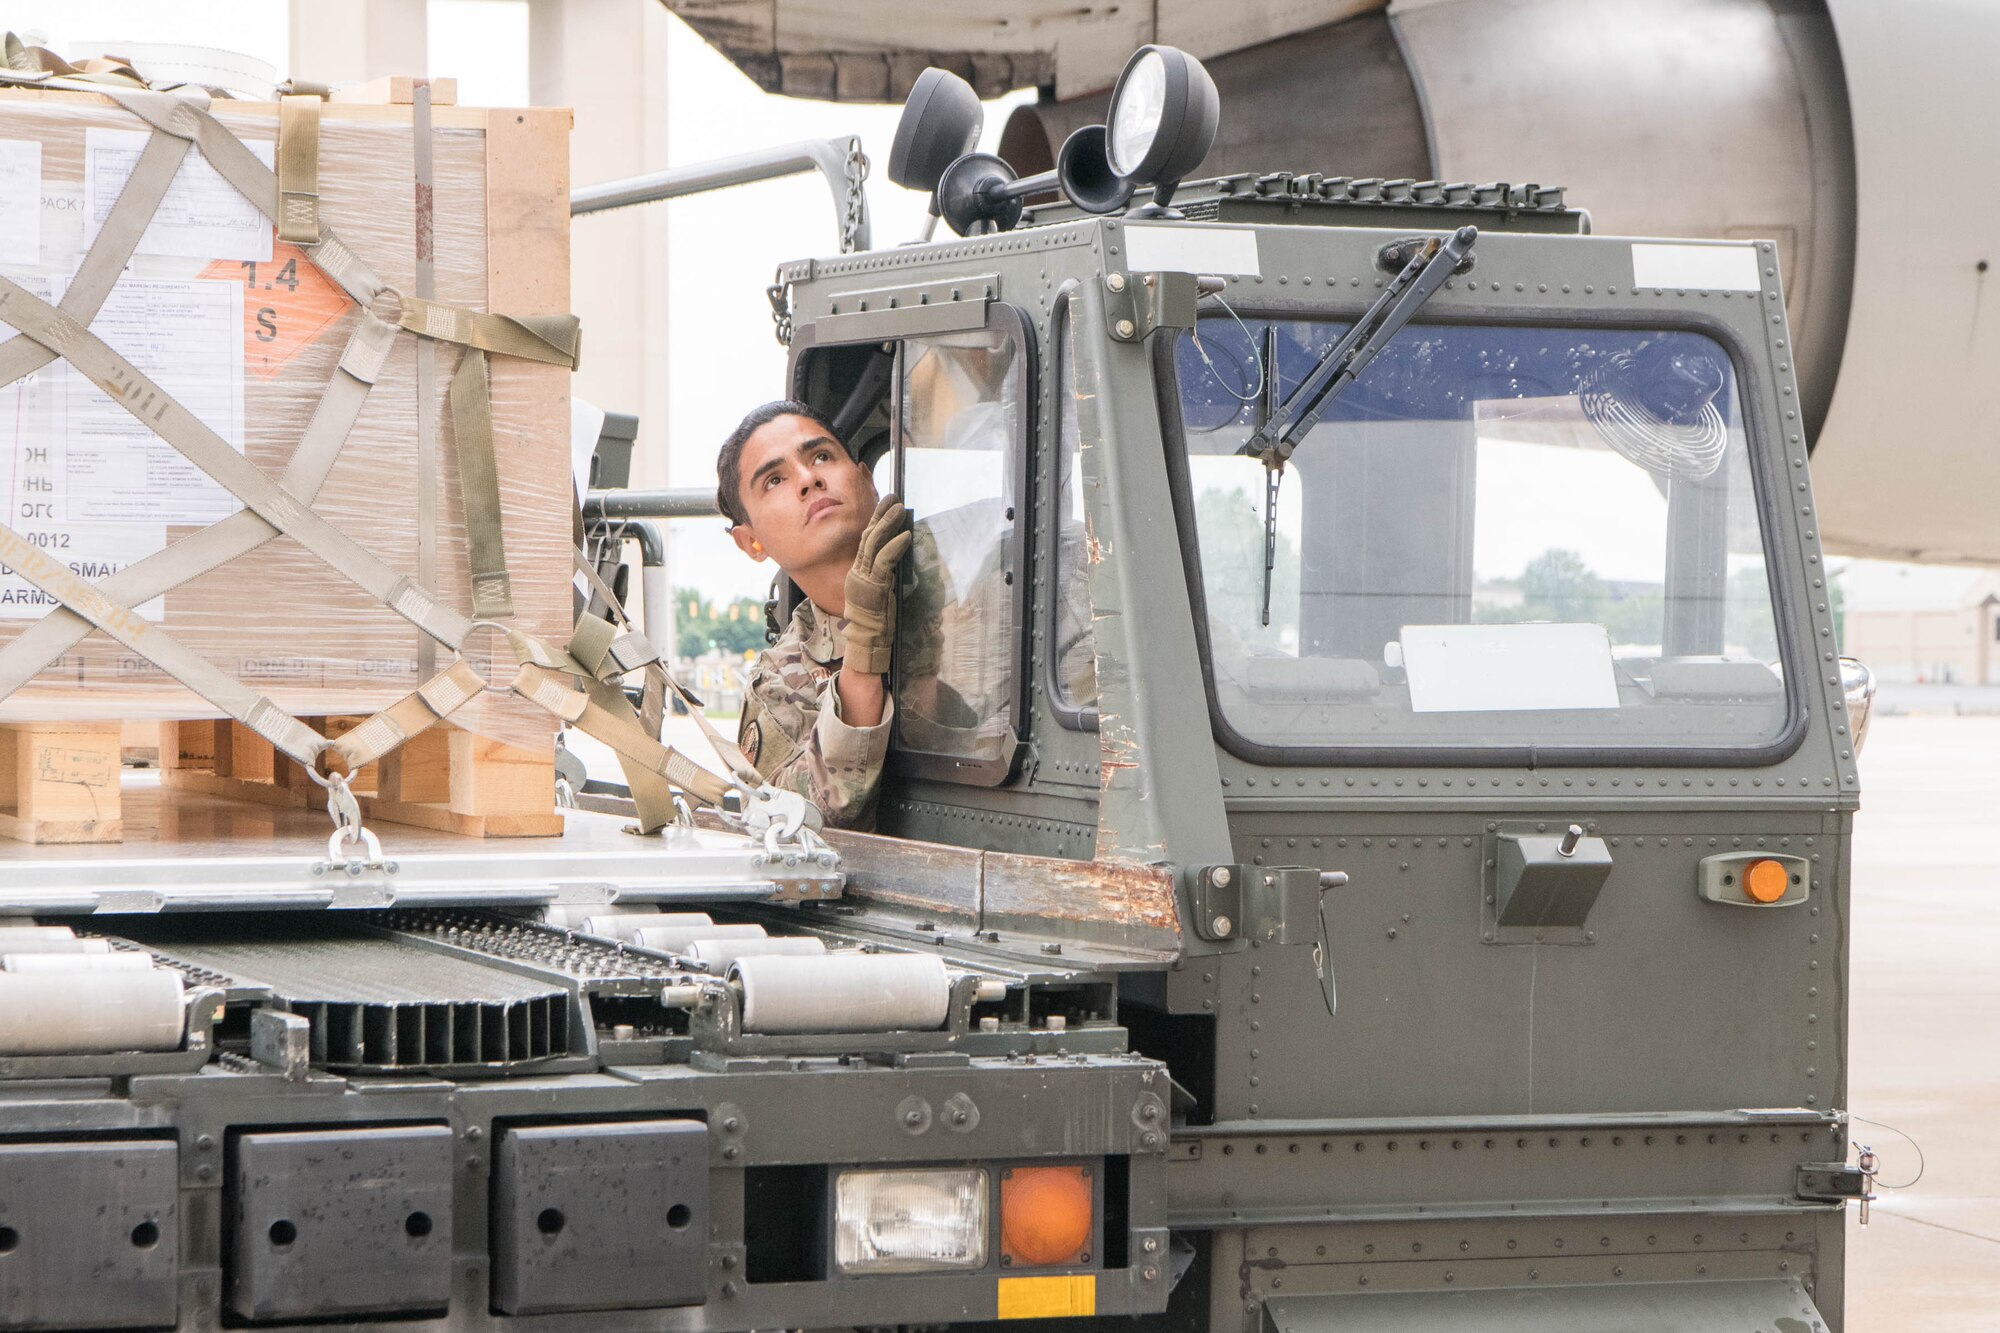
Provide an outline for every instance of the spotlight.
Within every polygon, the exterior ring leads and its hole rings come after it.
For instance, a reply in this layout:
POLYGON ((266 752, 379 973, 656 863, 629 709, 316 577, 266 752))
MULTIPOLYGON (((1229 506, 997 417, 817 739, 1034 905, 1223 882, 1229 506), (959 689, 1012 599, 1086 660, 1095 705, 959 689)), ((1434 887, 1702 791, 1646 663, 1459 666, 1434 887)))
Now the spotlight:
POLYGON ((1167 206, 1180 180, 1197 167, 1213 145, 1219 122, 1219 98, 1212 79, 1198 60, 1175 47, 1148 45, 1133 54, 1115 86, 1104 140, 1110 172, 1133 187, 1152 185, 1153 201, 1134 211, 1134 216, 1179 217, 1167 206))

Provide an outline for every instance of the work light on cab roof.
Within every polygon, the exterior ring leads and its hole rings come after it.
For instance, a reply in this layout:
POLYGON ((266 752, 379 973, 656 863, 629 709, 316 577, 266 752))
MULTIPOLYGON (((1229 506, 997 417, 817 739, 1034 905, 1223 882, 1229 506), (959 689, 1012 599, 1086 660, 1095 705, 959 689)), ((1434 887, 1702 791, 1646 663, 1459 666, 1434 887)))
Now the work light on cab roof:
POLYGON ((940 216, 959 236, 1010 230, 1020 221, 1024 199, 1056 190, 1086 213, 1110 213, 1125 208, 1140 188, 1151 189, 1151 199, 1129 211, 1135 217, 1180 218, 1168 205, 1180 181, 1200 164, 1214 142, 1219 122, 1219 100, 1214 83, 1199 60, 1174 47, 1150 45, 1133 54, 1114 89, 1107 124, 1081 127, 1063 143, 1056 170, 1022 178, 998 155, 968 151, 980 125, 976 94, 959 76, 933 67, 920 76, 905 104, 891 152, 890 177, 902 186, 931 191, 931 226, 940 216))

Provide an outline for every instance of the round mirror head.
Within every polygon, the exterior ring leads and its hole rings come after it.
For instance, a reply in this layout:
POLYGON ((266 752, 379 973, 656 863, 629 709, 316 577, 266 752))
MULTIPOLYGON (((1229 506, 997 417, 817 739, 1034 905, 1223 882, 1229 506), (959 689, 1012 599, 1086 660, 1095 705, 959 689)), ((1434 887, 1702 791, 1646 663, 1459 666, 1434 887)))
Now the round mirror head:
POLYGON ((973 148, 983 125, 983 109, 971 84, 947 70, 931 66, 919 75, 903 107, 889 156, 888 175, 897 186, 927 192, 935 190, 947 166, 973 148))
POLYGON ((1107 127, 1107 158, 1113 171, 1137 185, 1176 182, 1198 166, 1213 144, 1219 120, 1219 99, 1213 81, 1199 61, 1176 48, 1148 45, 1132 55, 1114 90, 1107 127))
POLYGON ((1092 125, 1076 129, 1064 142, 1058 155, 1057 176, 1064 195, 1073 204, 1087 213, 1104 214, 1120 210, 1128 204, 1133 194, 1133 183, 1114 170, 1108 158, 1106 126, 1092 125))

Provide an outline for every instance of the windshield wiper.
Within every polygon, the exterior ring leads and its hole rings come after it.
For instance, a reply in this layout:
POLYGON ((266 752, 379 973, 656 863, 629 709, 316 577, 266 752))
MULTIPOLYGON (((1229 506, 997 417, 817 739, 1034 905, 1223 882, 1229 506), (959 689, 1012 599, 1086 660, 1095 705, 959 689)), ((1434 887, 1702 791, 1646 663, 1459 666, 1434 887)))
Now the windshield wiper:
POLYGON ((1477 238, 1477 228, 1464 225, 1447 238, 1432 237, 1425 241, 1369 308, 1315 366, 1294 392, 1275 407, 1276 349, 1274 327, 1267 329, 1265 348, 1265 402, 1260 405, 1261 422, 1237 454, 1261 458, 1267 469, 1265 504, 1265 555, 1260 624, 1268 627, 1277 535, 1277 503, 1284 466, 1299 442, 1311 431, 1339 395, 1401 330, 1443 282, 1465 263, 1477 238))

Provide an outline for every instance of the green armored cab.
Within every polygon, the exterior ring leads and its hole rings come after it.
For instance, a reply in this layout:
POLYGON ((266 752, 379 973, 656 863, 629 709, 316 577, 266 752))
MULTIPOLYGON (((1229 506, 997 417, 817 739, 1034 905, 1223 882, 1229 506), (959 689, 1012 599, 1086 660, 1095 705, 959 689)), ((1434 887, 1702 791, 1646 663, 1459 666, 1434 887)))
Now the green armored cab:
MULTIPOLYGON (((1002 514, 1000 559, 967 584, 957 636, 989 645, 962 681, 985 723, 960 745, 901 744, 890 756, 881 831, 908 840, 1174 867, 1179 951, 1170 964, 1121 977, 1119 1020, 1176 1081, 1168 1202, 1177 1256, 1169 1323, 1214 1328, 1839 1327, 1844 1201, 1867 1183, 1842 1164, 1848 847, 1861 727, 1835 647, 1773 246, 1600 237, 1556 189, 1271 175, 1178 183, 1201 148, 1150 148, 1131 120, 1200 136, 1204 90, 1193 62, 1169 51, 1135 59, 1105 130, 1079 131, 1058 173, 1066 201, 1021 211, 1019 198, 1051 186, 971 154, 935 178, 938 207, 964 240, 787 266, 794 392, 856 426, 848 441, 922 515, 1002 514), (1010 425, 968 444, 940 430, 939 366, 978 352, 1010 367, 984 394, 1010 425), (1079 670, 1077 604, 1088 605, 1088 667, 1079 670)), ((1088 941, 1133 939, 1145 918, 1119 895, 1067 890, 1035 905, 1088 941)), ((890 170, 930 186, 913 153, 890 170)))

